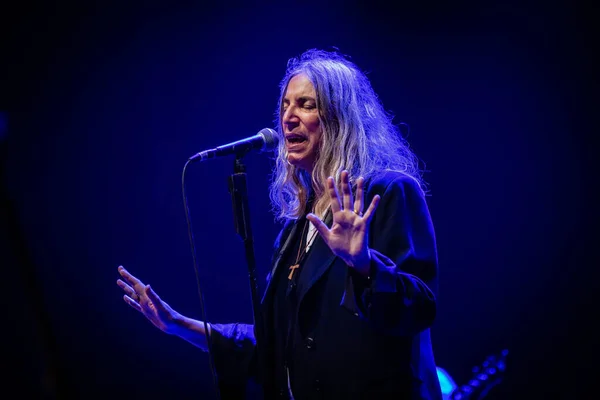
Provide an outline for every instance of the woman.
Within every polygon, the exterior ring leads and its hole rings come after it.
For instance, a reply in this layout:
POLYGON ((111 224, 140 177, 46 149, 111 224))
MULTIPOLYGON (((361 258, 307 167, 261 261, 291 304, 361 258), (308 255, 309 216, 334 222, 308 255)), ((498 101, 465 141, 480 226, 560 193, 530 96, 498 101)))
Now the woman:
MULTIPOLYGON (((236 387, 241 393, 249 376, 255 378, 263 385, 265 398, 328 399, 441 399, 429 331, 435 317, 436 306, 434 292, 437 276, 437 256, 434 232, 424 195, 416 158, 381 105, 366 76, 352 63, 338 54, 313 49, 290 61, 282 83, 276 123, 281 138, 270 193, 273 207, 279 219, 285 222, 276 242, 268 285, 261 303, 262 326, 239 324, 209 324, 217 373, 224 393, 236 387)), ((122 279, 117 282, 125 292, 124 300, 164 332, 177 335, 206 351, 205 323, 179 315, 150 288, 119 266, 122 279)))

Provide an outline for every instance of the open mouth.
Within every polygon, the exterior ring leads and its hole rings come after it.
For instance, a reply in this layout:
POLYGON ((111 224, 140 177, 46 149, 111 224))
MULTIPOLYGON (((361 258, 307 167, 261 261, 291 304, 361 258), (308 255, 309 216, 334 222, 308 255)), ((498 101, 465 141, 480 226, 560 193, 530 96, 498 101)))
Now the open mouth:
POLYGON ((307 139, 303 136, 295 134, 291 134, 286 136, 286 141, 290 144, 296 144, 305 142, 307 139))

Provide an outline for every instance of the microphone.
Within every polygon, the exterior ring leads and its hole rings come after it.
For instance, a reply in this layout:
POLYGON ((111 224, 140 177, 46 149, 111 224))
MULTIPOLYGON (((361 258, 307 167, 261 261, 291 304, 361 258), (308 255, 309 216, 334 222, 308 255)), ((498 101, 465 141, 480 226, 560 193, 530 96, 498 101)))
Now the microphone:
POLYGON ((203 161, 209 159, 225 156, 233 154, 238 155, 243 154, 251 150, 255 150, 257 149, 263 152, 274 150, 277 146, 278 142, 278 137, 277 132, 269 128, 264 128, 257 133, 256 135, 214 148, 200 152, 190 157, 189 160, 192 161, 196 160, 203 161))

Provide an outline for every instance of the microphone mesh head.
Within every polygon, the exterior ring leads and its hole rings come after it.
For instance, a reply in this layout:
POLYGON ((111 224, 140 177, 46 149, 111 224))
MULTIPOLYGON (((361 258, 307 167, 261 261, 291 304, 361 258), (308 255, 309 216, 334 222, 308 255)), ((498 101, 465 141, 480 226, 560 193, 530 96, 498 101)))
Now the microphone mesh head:
POLYGON ((279 139, 276 131, 270 128, 265 128, 261 130, 260 129, 259 133, 264 139, 264 144, 261 151, 272 151, 277 147, 279 139))

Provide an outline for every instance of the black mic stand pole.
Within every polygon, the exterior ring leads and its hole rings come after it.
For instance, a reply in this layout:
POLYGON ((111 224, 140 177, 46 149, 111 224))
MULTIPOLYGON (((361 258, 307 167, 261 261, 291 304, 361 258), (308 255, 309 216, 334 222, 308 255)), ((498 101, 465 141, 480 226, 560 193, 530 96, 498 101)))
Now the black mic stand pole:
POLYGON ((257 292, 256 267, 253 242, 247 193, 247 183, 245 167, 242 161, 243 155, 236 155, 234 163, 234 172, 229 179, 229 191, 231 195, 233 210, 234 221, 236 232, 242 239, 244 243, 247 262, 254 320, 254 329, 257 349, 256 354, 258 358, 259 375, 260 377, 263 370, 261 347, 263 343, 262 337, 264 330, 262 315, 260 308, 260 299, 257 292))

